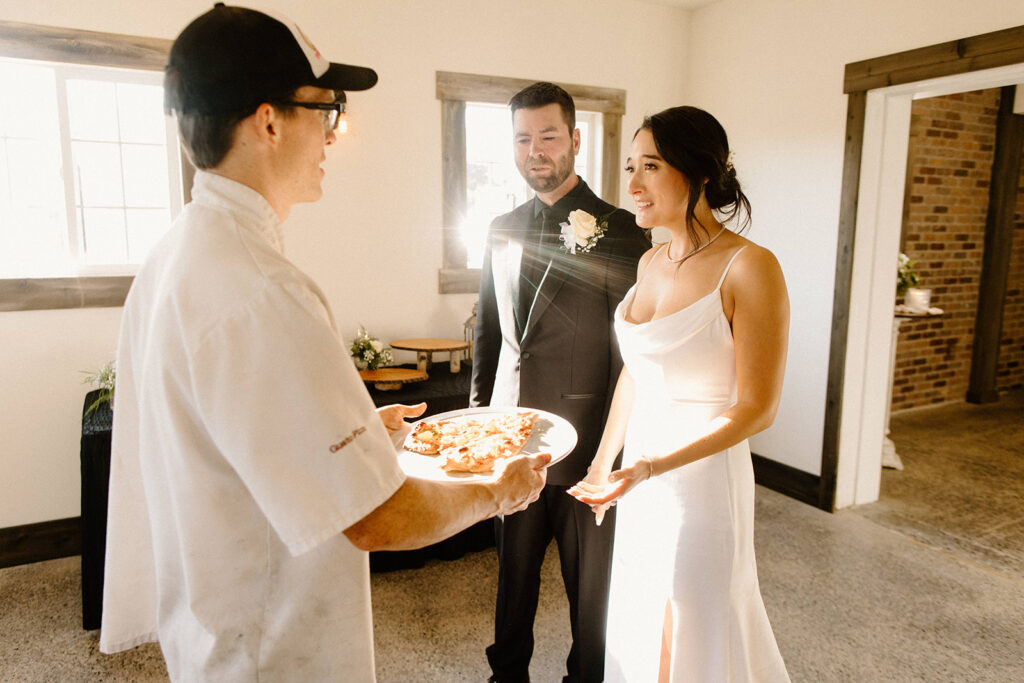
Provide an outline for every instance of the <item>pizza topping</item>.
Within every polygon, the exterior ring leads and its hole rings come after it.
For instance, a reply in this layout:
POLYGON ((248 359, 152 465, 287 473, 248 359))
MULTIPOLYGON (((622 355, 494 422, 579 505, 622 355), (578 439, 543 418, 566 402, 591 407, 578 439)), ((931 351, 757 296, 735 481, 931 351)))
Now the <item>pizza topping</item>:
POLYGON ((520 451, 530 437, 537 416, 535 412, 468 415, 464 417, 420 422, 407 438, 404 445, 407 450, 426 455, 440 455, 445 459, 441 466, 447 472, 487 473, 493 471, 496 461, 512 457, 520 451))

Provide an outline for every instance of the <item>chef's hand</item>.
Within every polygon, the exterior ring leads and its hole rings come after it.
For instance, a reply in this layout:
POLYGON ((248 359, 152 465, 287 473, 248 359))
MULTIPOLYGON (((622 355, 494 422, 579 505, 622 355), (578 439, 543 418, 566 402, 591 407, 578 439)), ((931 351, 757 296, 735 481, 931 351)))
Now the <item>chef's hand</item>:
POLYGON ((377 408, 377 413, 389 433, 395 432, 403 428, 405 418, 410 417, 417 417, 421 415, 425 412, 427 404, 424 402, 413 406, 400 404, 392 404, 377 408))
POLYGON ((497 515, 507 515, 523 510, 531 503, 537 500, 546 482, 546 467, 552 458, 548 452, 530 456, 519 456, 508 460, 498 477, 489 485, 498 505, 497 515))
POLYGON ((409 423, 405 422, 405 417, 417 417, 423 414, 426 409, 426 403, 421 403, 413 406, 398 404, 391 404, 378 408, 376 412, 387 430, 395 447, 400 448, 406 436, 411 430, 409 423))

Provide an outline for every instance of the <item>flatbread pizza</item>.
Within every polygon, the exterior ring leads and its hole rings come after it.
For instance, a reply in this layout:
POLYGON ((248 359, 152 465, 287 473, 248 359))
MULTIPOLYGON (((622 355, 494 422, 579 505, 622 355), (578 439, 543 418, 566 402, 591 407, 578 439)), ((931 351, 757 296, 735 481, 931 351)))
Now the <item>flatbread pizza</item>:
POLYGON ((442 458, 441 467, 446 472, 488 473, 494 470, 495 463, 518 454, 530 437, 537 418, 536 412, 507 413, 472 415, 453 418, 420 421, 406 439, 403 447, 412 452, 442 458))

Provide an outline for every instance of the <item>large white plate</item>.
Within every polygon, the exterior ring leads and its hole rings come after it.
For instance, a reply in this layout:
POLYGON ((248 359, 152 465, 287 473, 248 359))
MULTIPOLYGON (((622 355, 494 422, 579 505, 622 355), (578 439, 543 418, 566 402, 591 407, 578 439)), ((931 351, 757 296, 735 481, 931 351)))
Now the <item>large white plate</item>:
MULTIPOLYGON (((534 412, 538 416, 531 435, 521 451, 522 454, 533 455, 540 453, 550 453, 552 457, 550 464, 554 464, 567 456, 575 448, 578 436, 575 429, 567 420, 553 413, 529 408, 511 408, 480 407, 456 410, 434 415, 411 424, 414 427, 421 422, 443 419, 457 419, 464 416, 489 415, 497 415, 513 413, 534 412)), ((448 473, 442 469, 443 457, 424 455, 401 449, 398 456, 399 463, 406 475, 438 481, 457 482, 487 481, 495 477, 494 473, 448 473)))

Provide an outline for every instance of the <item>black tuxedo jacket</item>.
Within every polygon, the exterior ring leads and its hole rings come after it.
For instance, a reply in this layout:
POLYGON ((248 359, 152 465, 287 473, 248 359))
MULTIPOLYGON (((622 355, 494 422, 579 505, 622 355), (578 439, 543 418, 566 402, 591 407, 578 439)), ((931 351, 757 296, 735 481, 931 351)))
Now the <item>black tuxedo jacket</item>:
POLYGON ((549 411, 567 419, 577 430, 579 441, 573 453, 548 471, 548 484, 572 485, 584 477, 599 442, 621 362, 613 330, 613 311, 635 280, 638 260, 651 244, 631 213, 617 208, 597 197, 581 179, 581 186, 555 204, 555 210, 564 214, 579 208, 608 223, 607 230, 590 252, 571 254, 559 245, 545 246, 542 256, 551 263, 536 295, 528 325, 519 333, 507 314, 514 307, 513 286, 519 271, 495 272, 506 267, 507 244, 534 240, 534 199, 495 219, 490 228, 482 269, 475 335, 470 406, 490 406, 502 352, 506 354, 501 370, 504 377, 510 370, 518 372, 519 406, 549 411))

